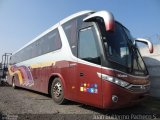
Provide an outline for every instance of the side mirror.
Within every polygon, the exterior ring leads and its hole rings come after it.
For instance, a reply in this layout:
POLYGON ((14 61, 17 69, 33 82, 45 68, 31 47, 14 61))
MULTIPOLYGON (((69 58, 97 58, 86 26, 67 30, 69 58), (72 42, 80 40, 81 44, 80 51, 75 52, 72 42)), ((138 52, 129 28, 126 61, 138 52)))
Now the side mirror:
POLYGON ((135 46, 136 42, 140 42, 145 44, 148 45, 149 52, 152 53, 153 53, 153 44, 149 41, 146 39, 141 38, 137 38, 134 40, 134 44, 135 46))
POLYGON ((97 18, 102 18, 104 21, 105 27, 107 32, 108 31, 114 31, 115 25, 115 23, 114 16, 112 15, 113 14, 107 11, 98 11, 100 12, 96 12, 90 15, 83 19, 84 22, 97 22, 97 18))

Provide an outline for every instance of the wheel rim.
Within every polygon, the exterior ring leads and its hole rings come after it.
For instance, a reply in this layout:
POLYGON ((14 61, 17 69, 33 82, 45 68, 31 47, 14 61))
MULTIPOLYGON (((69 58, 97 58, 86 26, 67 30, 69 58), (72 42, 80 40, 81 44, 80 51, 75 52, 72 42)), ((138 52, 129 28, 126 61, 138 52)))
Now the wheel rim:
POLYGON ((59 98, 62 94, 62 87, 60 82, 58 82, 54 85, 53 89, 53 93, 56 98, 59 98))

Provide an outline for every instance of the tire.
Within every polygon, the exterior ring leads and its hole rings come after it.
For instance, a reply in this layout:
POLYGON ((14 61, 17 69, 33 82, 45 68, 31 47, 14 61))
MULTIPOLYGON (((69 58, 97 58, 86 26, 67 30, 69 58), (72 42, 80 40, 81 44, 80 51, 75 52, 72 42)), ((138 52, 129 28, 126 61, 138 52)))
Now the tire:
POLYGON ((64 89, 60 78, 55 78, 52 83, 51 88, 51 96, 55 103, 59 104, 63 104, 66 103, 66 99, 64 97, 64 89))
POLYGON ((15 90, 17 88, 15 84, 15 77, 13 77, 12 82, 12 86, 15 90))

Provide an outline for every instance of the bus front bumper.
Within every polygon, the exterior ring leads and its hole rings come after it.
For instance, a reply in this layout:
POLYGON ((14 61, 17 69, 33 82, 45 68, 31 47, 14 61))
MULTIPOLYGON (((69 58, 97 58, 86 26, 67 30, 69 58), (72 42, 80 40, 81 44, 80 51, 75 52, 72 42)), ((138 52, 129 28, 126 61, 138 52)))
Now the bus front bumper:
POLYGON ((129 90, 125 88, 123 88, 115 84, 105 81, 103 85, 103 94, 104 92, 103 97, 103 108, 111 109, 115 109, 120 108, 132 106, 138 104, 146 99, 149 95, 149 91, 141 92, 136 92, 129 90))

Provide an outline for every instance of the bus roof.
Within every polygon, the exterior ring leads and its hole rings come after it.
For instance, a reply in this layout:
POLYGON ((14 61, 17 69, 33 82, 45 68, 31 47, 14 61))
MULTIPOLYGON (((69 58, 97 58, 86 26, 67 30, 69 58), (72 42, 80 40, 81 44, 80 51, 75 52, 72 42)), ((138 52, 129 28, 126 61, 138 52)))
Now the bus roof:
POLYGON ((33 39, 22 47, 16 51, 11 54, 13 55, 20 51, 24 48, 26 47, 37 40, 45 35, 49 32, 53 30, 59 26, 59 24, 62 24, 72 19, 85 14, 93 12, 94 11, 88 10, 84 10, 86 11, 83 11, 73 14, 66 18, 65 18, 56 24, 54 25, 53 26, 42 33, 35 38, 33 39))

